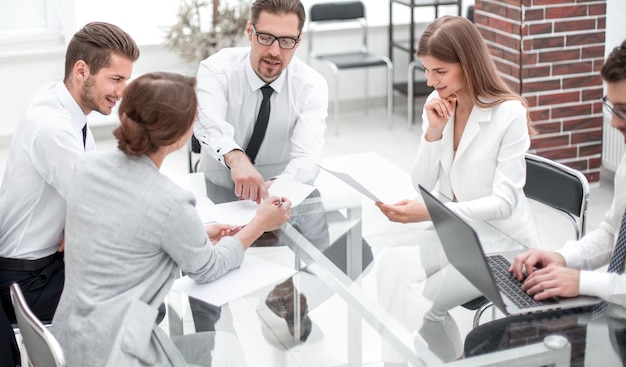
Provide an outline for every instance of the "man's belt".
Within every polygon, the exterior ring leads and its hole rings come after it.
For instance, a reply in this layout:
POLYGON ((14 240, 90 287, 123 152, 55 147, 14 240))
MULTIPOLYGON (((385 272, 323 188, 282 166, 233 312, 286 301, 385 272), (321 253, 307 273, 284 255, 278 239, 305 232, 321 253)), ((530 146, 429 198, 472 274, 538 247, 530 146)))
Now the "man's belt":
POLYGON ((43 258, 34 260, 30 260, 7 258, 0 257, 0 270, 11 271, 34 271, 42 269, 54 262, 57 257, 62 254, 58 252, 43 258))

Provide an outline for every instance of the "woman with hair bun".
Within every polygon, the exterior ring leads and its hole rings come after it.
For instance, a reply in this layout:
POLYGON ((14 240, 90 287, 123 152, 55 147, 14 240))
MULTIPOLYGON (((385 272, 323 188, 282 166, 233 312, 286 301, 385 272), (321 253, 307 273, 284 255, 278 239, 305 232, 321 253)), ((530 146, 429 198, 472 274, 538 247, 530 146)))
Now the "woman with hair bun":
POLYGON ((217 279, 242 263, 245 249, 264 232, 277 229, 289 219, 291 203, 285 198, 271 197, 260 205, 256 216, 243 228, 235 229, 225 225, 203 226, 195 210, 195 200, 192 194, 181 188, 158 171, 166 155, 183 147, 190 138, 197 109, 194 78, 171 73, 147 73, 128 85, 119 109, 121 125, 113 132, 118 141, 118 150, 102 153, 88 154, 76 164, 68 201, 65 256, 66 272, 65 287, 53 321, 53 331, 64 351, 69 365, 118 366, 245 365, 243 353, 235 337, 224 333, 207 332, 169 338, 155 322, 158 308, 168 293, 179 270, 201 283, 217 279))

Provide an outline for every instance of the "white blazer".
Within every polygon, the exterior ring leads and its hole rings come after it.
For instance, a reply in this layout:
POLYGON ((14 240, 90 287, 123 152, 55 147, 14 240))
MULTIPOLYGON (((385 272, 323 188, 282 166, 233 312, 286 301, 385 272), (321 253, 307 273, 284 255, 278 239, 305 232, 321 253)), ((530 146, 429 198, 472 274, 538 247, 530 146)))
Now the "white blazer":
MULTIPOLYGON (((493 108, 481 108, 475 105, 470 114, 456 153, 454 151, 454 116, 451 117, 444 129, 442 139, 434 142, 426 142, 425 135, 428 125, 428 121, 425 111, 423 117, 422 138, 412 175, 415 188, 420 184, 429 190, 437 189, 441 194, 457 200, 447 205, 467 220, 488 221, 506 233, 533 247, 540 245, 540 238, 523 190, 526 179, 525 154, 530 145, 525 108, 519 100, 504 101, 493 108)), ((436 91, 429 96, 428 100, 438 95, 436 91)))

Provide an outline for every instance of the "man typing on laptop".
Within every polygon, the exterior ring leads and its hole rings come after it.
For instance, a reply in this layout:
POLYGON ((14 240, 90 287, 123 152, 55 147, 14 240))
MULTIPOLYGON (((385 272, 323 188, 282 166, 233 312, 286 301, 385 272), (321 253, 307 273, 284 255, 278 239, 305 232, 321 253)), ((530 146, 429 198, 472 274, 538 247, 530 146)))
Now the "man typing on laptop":
MULTIPOLYGON (((626 275, 623 270, 626 251, 626 154, 615 173, 613 202, 598 228, 584 236, 581 240, 568 242, 563 248, 555 252, 532 249, 516 256, 509 270, 518 280, 523 281, 522 289, 538 300, 554 297, 573 297, 581 295, 596 296, 604 301, 588 309, 550 312, 538 315, 529 315, 498 320, 480 326, 468 334, 465 344, 465 355, 470 356, 541 341, 546 336, 556 333, 565 334, 572 345, 572 366, 579 362, 588 365, 613 365, 626 364, 626 275), (534 336, 523 341, 516 339, 514 333, 534 336), (555 328, 546 328, 546 323, 553 325, 556 319, 563 326, 555 328), (597 269, 608 264, 607 271, 592 271, 580 269, 597 269), (581 361, 575 355, 582 351, 581 361)), ((607 95, 602 98, 603 107, 611 114, 611 125, 626 137, 626 40, 611 52, 601 70, 601 76, 607 84, 607 95)))

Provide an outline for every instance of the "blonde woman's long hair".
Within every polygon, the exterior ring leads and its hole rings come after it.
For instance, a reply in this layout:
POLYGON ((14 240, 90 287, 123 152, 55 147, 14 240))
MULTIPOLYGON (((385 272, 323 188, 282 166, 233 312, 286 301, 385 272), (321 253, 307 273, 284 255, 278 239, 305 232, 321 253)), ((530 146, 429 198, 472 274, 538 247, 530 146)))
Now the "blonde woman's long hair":
POLYGON ((430 56, 444 62, 459 63, 463 71, 467 93, 476 105, 485 108, 492 107, 508 100, 519 100, 527 110, 526 116, 529 134, 533 136, 536 132, 532 126, 532 122, 528 110, 528 102, 518 94, 512 91, 500 76, 494 62, 491 57, 488 49, 475 25, 466 18, 446 15, 439 18, 428 26, 419 40, 417 53, 417 57, 430 56))

